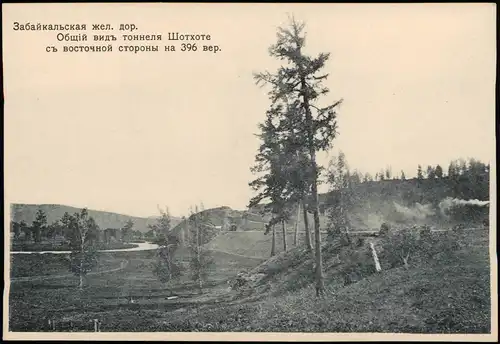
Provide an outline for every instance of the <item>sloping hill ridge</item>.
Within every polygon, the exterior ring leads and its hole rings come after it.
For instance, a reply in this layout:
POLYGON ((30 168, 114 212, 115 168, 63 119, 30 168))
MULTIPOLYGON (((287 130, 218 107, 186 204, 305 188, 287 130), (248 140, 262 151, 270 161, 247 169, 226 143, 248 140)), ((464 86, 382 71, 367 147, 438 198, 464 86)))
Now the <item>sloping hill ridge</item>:
MULTIPOLYGON (((394 211, 394 201, 402 206, 411 207, 417 203, 435 208, 446 197, 451 197, 465 199, 477 199, 483 201, 489 200, 489 176, 485 175, 474 179, 463 177, 457 180, 452 180, 446 177, 432 180, 420 179, 374 181, 360 184, 354 188, 354 202, 352 211, 355 215, 353 226, 359 229, 367 230, 378 229, 383 221, 388 221, 389 214, 394 211)), ((234 210, 226 206, 204 210, 213 226, 227 228, 232 224, 236 225, 238 231, 263 231, 265 224, 269 218, 260 214, 264 209, 264 204, 245 211, 234 210)), ((29 224, 33 222, 37 210, 42 209, 47 215, 49 224, 60 219, 66 211, 72 213, 82 210, 79 208, 54 204, 12 204, 12 220, 17 221, 24 221, 29 224)), ((93 217, 101 228, 121 228, 127 220, 132 219, 136 229, 142 232, 148 231, 148 225, 154 223, 157 217, 153 216, 145 218, 89 209, 89 213, 93 217)), ((321 227, 325 227, 327 220, 325 211, 336 197, 336 192, 319 194, 321 227)), ((176 217, 172 217, 172 226, 175 233, 180 234, 183 230, 183 219, 176 217)), ((294 226, 297 213, 293 212, 288 226, 294 226)), ((299 228, 302 229, 302 215, 299 219, 299 228)))
MULTIPOLYGON (((235 210, 226 206, 221 206, 223 207, 211 208, 198 212, 206 215, 207 221, 214 229, 229 230, 230 226, 234 224, 237 228, 237 230, 262 230, 266 222, 265 218, 259 214, 250 213, 246 211, 235 210)), ((172 230, 177 235, 181 234, 185 226, 185 220, 181 220, 176 224, 172 230)))
MULTIPOLYGON (((18 222, 24 221, 29 225, 31 225, 36 216, 36 212, 40 209, 45 212, 49 224, 61 219, 65 212, 72 214, 76 212, 80 212, 82 208, 73 207, 64 205, 52 204, 11 204, 11 220, 18 222)), ((157 217, 153 216, 144 218, 110 212, 88 209, 90 217, 93 217, 101 229, 110 228, 121 228, 130 218, 134 223, 134 229, 143 232, 149 231, 148 225, 155 223, 157 217)), ((175 227, 182 219, 176 217, 172 217, 172 223, 175 227)))

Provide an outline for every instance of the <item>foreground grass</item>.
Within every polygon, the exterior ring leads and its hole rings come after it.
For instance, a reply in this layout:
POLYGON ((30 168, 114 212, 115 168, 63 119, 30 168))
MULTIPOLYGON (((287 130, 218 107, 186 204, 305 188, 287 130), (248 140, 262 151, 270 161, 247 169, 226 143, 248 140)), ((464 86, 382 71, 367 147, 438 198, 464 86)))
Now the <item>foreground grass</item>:
MULTIPOLYGON (((35 254, 25 254, 17 255, 11 255, 11 278, 26 277, 33 277, 59 275, 69 274, 69 260, 67 256, 63 254, 45 254, 41 255, 35 254)), ((121 263, 124 259, 120 259, 108 254, 100 254, 97 266, 92 270, 96 272, 108 270, 119 267, 121 263)))
POLYGON ((281 297, 273 297, 261 302, 218 308, 203 313, 194 317, 188 317, 166 325, 162 330, 183 330, 190 331, 196 329, 219 331, 242 331, 329 332, 394 332, 417 333, 489 333, 489 295, 484 275, 473 269, 466 269, 471 276, 464 280, 462 269, 455 267, 437 272, 430 269, 424 269, 409 271, 392 271, 384 276, 375 276, 347 287, 337 293, 331 293, 322 300, 316 300, 311 289, 281 297), (457 291, 456 284, 458 279, 462 285, 457 291), (438 278, 441 283, 435 283, 438 278))

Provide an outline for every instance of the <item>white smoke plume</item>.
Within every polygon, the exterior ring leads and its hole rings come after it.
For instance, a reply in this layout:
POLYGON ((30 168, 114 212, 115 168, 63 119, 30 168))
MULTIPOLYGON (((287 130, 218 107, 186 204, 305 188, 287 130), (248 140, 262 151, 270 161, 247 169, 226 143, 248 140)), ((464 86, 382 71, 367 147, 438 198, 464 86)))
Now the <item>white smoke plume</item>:
POLYGON ((432 204, 427 204, 423 205, 417 202, 414 207, 408 208, 410 207, 403 206, 395 202, 393 202, 396 210, 399 214, 403 216, 407 220, 411 220, 415 221, 424 220, 430 216, 435 215, 435 211, 432 208, 432 204))
POLYGON ((390 202, 381 202, 376 204, 376 206, 365 206, 356 209, 355 213, 350 216, 351 225, 355 228, 366 230, 370 230, 379 229, 383 223, 388 223, 393 224, 400 223, 418 223, 422 224, 428 222, 430 217, 436 214, 436 213, 431 204, 427 204, 423 205, 418 203, 410 207, 404 206, 399 203, 394 201, 390 202))
POLYGON ((379 214, 373 213, 369 213, 360 211, 354 215, 349 217, 350 222, 353 227, 362 230, 378 230, 382 224, 386 221, 385 217, 379 214))
POLYGON ((449 210, 457 206, 472 205, 482 207, 489 206, 490 201, 481 201, 476 199, 470 200, 465 200, 449 197, 442 200, 436 208, 433 204, 422 204, 418 203, 408 207, 394 201, 390 202, 381 202, 374 204, 367 203, 357 208, 349 215, 349 219, 353 227, 361 230, 368 230, 379 229, 382 223, 389 223, 393 225, 401 224, 405 223, 443 225, 442 221, 449 221, 449 210), (443 216, 435 216, 439 214, 443 216))
POLYGON ((443 215, 447 215, 447 213, 451 208, 460 206, 473 205, 482 207, 487 206, 489 206, 490 201, 481 201, 476 199, 470 200, 464 200, 455 198, 447 197, 439 203, 439 206, 440 210, 443 215))

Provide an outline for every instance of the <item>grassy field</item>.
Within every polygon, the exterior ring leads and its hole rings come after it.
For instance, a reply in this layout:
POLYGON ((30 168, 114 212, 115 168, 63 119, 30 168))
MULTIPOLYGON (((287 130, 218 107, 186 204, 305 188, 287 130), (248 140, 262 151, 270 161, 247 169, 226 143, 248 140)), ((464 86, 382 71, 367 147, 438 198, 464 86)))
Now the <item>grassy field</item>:
MULTIPOLYGON (((45 254, 41 255, 33 254, 17 254, 15 255, 11 255, 11 278, 62 275, 69 274, 69 264, 68 255, 62 254, 45 254)), ((119 259, 108 254, 101 254, 97 265, 94 270, 96 272, 108 270, 120 267, 121 261, 125 261, 125 259, 119 259)))
MULTIPOLYGON (((233 232, 225 232, 221 233, 208 243, 206 247, 210 249, 232 253, 245 256, 265 258, 270 258, 272 238, 272 233, 264 234, 264 231, 235 231, 233 232)), ((283 235, 281 229, 276 229, 276 252, 279 253, 284 251, 283 235)), ((293 227, 289 227, 286 234, 287 242, 287 249, 290 249, 294 247, 294 238, 293 227)), ((303 245, 305 241, 305 231, 299 231, 297 238, 298 245, 303 245)), ((326 233, 322 231, 322 238, 326 238, 326 233)), ((314 235, 310 238, 314 241, 314 235)))
MULTIPOLYGON (((237 232, 228 232, 219 234, 219 235, 207 244, 207 248, 246 256, 266 258, 270 257, 272 237, 271 233, 265 235, 263 231, 255 232, 235 231, 237 232)), ((276 236, 276 251, 281 253, 284 249, 283 242, 283 236, 281 231, 277 231, 276 236)), ((287 243, 288 247, 293 247, 293 233, 287 232, 287 243)), ((299 232, 298 239, 300 245, 302 243, 304 234, 299 232)))
MULTIPOLYGON (((186 275, 173 285, 165 286, 156 279, 150 270, 155 258, 155 251, 105 253, 102 257, 111 267, 124 260, 129 262, 125 269, 112 273, 88 276, 85 290, 77 290, 77 277, 61 279, 11 283, 10 298, 10 326, 13 331, 48 330, 47 319, 57 319, 57 331, 93 331, 92 319, 101 319, 101 331, 235 331, 340 332, 344 331, 377 332, 485 333, 489 332, 490 306, 488 242, 487 231, 471 231, 458 234, 460 249, 450 256, 438 255, 427 261, 417 261, 408 269, 400 268, 386 269, 385 263, 383 273, 375 273, 371 256, 365 245, 353 251, 326 245, 324 251, 325 281, 328 292, 324 299, 317 300, 314 296, 309 256, 299 247, 265 261, 243 257, 246 255, 268 257, 271 238, 260 233, 235 232, 218 236, 211 245, 216 263, 203 294, 199 294, 197 288, 186 275), (227 281, 241 271, 263 277, 248 288, 243 288, 239 291, 228 291, 227 281), (170 295, 176 295, 178 299, 168 300, 170 295), (220 251, 238 253, 242 256, 220 251)), ((19 275, 38 274, 42 268, 55 273, 65 266, 52 255, 23 255, 15 258, 11 267, 19 275), (30 261, 36 257, 43 259, 40 263, 30 261), (38 268, 27 269, 32 264, 38 268)), ((435 236, 435 241, 453 240, 440 234, 435 236)), ((186 260, 186 253, 181 251, 178 258, 186 260)), ((278 239, 277 248, 282 246, 278 239)))
MULTIPOLYGON (((205 295, 198 295, 197 285, 191 282, 187 273, 177 283, 167 286, 158 281, 152 272, 151 264, 155 261, 155 251, 138 251, 136 252, 124 252, 102 253, 100 270, 106 265, 113 267, 119 266, 121 261, 128 260, 127 268, 117 272, 88 276, 85 288, 81 291, 76 288, 78 281, 77 277, 69 276, 65 278, 28 281, 12 281, 9 300, 11 321, 10 325, 12 331, 24 331, 43 330, 47 325, 48 319, 55 318, 60 322, 62 331, 72 329, 76 331, 89 330, 93 328, 90 319, 97 318, 104 320, 104 326, 110 326, 110 318, 115 322, 121 318, 120 314, 132 311, 134 322, 142 318, 142 312, 159 312, 164 315, 169 310, 195 305, 201 302, 212 302, 218 295, 227 291, 226 281, 242 269, 250 269, 261 263, 261 260, 251 259, 218 252, 213 253, 216 264, 206 285, 205 295), (179 296, 178 300, 166 300, 172 293, 179 296), (129 303, 129 298, 134 298, 134 303, 129 303)), ((32 276, 67 273, 67 268, 61 255, 16 255, 12 263, 12 271, 18 276, 32 276)), ((121 329, 126 331, 128 320, 125 316, 121 329)), ((118 328, 116 324, 111 328, 118 328)))

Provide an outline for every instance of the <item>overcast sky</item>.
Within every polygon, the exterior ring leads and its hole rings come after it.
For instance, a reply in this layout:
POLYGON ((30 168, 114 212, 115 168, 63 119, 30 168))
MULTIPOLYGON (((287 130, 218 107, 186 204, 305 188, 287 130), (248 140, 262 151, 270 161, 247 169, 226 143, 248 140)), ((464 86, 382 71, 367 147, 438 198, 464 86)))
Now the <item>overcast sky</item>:
MULTIPOLYGON (((415 176, 417 165, 440 164, 446 168, 451 159, 473 157, 489 162, 494 155, 495 19, 495 5, 441 4, 437 5, 295 4, 170 4, 45 4, 3 4, 5 115, 5 189, 8 202, 67 204, 140 216, 157 215, 157 205, 168 205, 173 215, 185 215, 190 205, 201 202, 207 207, 226 205, 238 209, 244 208, 252 194, 247 184, 252 178, 250 171, 259 142, 254 136, 269 104, 265 91, 255 85, 252 76, 253 71, 274 70, 278 64, 268 56, 267 49, 274 42, 277 26, 286 23, 288 13, 307 23, 307 53, 330 52, 331 56, 325 71, 330 73, 331 101, 344 98, 338 121, 340 134, 329 156, 343 150, 351 167, 373 174, 389 165, 396 174, 403 168, 407 176, 415 176), (118 37, 112 53, 45 53, 47 45, 62 46, 54 32, 13 31, 13 21, 49 24, 110 23, 118 37), (190 52, 174 52, 163 52, 168 32, 209 34, 222 51, 218 53, 190 52), (119 23, 135 24, 139 28, 134 34, 163 34, 159 52, 127 53, 117 51, 121 41, 118 30, 119 23)), ((325 163, 329 157, 324 153, 320 162, 325 163)))

